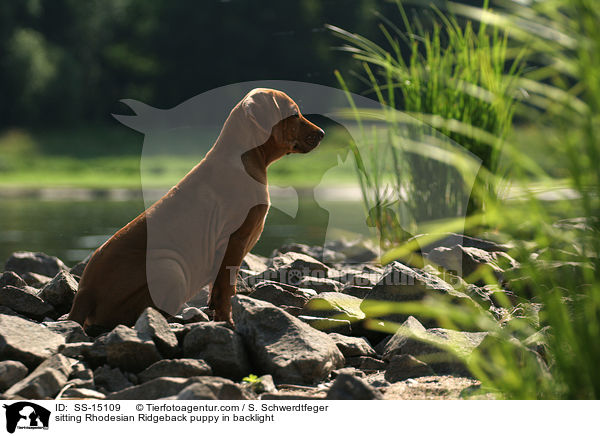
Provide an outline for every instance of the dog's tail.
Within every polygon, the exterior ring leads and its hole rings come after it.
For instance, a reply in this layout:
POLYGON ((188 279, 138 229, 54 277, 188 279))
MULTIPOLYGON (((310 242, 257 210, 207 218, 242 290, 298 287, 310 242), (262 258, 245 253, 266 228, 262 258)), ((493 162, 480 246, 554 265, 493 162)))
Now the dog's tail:
POLYGON ((83 289, 80 288, 75 296, 73 304, 67 318, 68 320, 72 320, 78 323, 83 327, 85 327, 85 323, 88 318, 92 313, 94 309, 95 304, 90 297, 90 293, 86 293, 83 289))

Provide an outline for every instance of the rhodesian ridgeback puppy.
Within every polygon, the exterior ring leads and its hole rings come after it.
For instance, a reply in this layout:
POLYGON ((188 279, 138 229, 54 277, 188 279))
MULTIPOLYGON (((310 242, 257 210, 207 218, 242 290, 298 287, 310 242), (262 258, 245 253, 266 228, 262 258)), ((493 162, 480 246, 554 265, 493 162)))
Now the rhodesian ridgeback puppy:
POLYGON ((235 280, 242 260, 260 238, 270 203, 267 182, 267 166, 289 153, 306 153, 314 149, 324 136, 324 132, 301 115, 297 104, 283 92, 269 89, 254 89, 234 107, 226 121, 216 142, 203 160, 163 197, 115 234, 92 255, 83 273, 69 317, 85 327, 93 325, 110 328, 118 324, 132 325, 146 307, 154 307, 172 316, 205 285, 212 285, 208 307, 214 310, 214 320, 232 323, 230 298, 236 293, 235 280))

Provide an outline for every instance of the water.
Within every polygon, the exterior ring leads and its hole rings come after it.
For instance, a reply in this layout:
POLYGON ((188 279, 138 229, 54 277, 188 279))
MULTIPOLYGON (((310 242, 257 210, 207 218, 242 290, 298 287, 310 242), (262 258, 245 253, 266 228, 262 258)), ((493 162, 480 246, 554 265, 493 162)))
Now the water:
MULTIPOLYGON (((11 253, 17 251, 40 251, 58 257, 70 266, 82 260, 122 227, 144 210, 143 198, 135 198, 116 199, 112 196, 107 198, 87 198, 71 199, 52 198, 48 199, 23 197, 15 198, 0 198, 0 270, 11 253)), ((269 213, 263 234, 253 253, 269 256, 273 250, 288 242, 304 243, 312 245, 322 245, 329 225, 329 212, 310 199, 301 196, 296 210, 295 206, 285 207, 285 202, 279 201, 280 209, 273 207, 269 213), (286 210, 291 216, 281 210, 286 210)), ((351 229, 358 216, 358 223, 362 220, 362 206, 358 200, 345 198, 335 202, 335 213, 348 221, 343 227, 351 229)), ((328 237, 335 235, 352 237, 352 233, 336 232, 331 229, 328 237)))

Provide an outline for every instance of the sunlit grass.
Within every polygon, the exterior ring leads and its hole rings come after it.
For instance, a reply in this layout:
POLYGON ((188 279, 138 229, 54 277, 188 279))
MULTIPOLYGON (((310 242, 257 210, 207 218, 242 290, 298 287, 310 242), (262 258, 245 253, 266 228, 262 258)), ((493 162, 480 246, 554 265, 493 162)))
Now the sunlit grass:
MULTIPOLYGON (((508 287, 525 301, 525 305, 513 306, 506 301, 499 303, 508 315, 499 320, 491 320, 488 313, 476 305, 456 305, 442 299, 431 298, 421 303, 397 304, 374 302, 368 315, 376 319, 386 313, 399 312, 435 319, 447 328, 490 332, 486 343, 465 360, 472 374, 482 381, 484 389, 498 393, 500 397, 525 399, 538 398, 597 399, 600 395, 600 374, 597 370, 600 355, 600 190, 598 164, 600 155, 600 10, 594 0, 549 0, 524 4, 503 1, 497 11, 448 2, 443 16, 454 14, 487 26, 491 36, 489 49, 520 56, 527 67, 520 77, 509 76, 518 85, 520 102, 514 108, 525 128, 508 135, 509 124, 493 132, 467 117, 447 123, 445 116, 433 117, 428 106, 422 105, 422 115, 412 114, 444 132, 463 135, 452 138, 466 147, 474 140, 493 153, 498 143, 503 143, 497 162, 480 173, 473 194, 486 207, 464 219, 451 219, 422 224, 420 228, 432 233, 465 229, 472 233, 490 235, 512 246, 510 254, 520 262, 520 268, 506 275, 507 282, 499 282, 493 277, 479 277, 490 285, 508 287), (568 194, 550 199, 540 196, 540 191, 562 188, 568 194), (499 34, 508 35, 508 39, 494 39, 499 34), (532 310, 532 303, 539 305, 540 311, 532 310)), ((379 67, 385 71, 396 68, 393 57, 352 35, 345 35, 352 42, 363 44, 358 54, 362 61, 380 60, 379 67)), ((408 146, 410 152, 434 162, 449 151, 427 139, 408 146)), ((441 68, 440 86, 430 95, 431 101, 447 102, 444 87, 453 82, 453 71, 441 68)), ((417 247, 401 243, 382 257, 384 262, 403 257, 417 247)), ((470 50, 451 37, 440 49, 440 55, 470 50)), ((469 156, 462 155, 452 163, 460 172, 469 167, 469 156)), ((418 27, 409 40, 428 41, 432 36, 418 27)), ((417 68, 428 68, 429 57, 410 59, 417 68)), ((505 66, 500 72, 489 71, 489 79, 500 78, 510 67, 505 66)), ((479 106, 491 118, 495 109, 479 106)), ((387 331, 394 331, 398 326, 387 323, 387 331)), ((388 123, 393 125, 397 120, 388 117, 388 123)), ((454 17, 444 22, 453 26, 454 17)), ((390 83, 375 81, 371 77, 369 83, 390 83)), ((398 87, 407 86, 397 79, 398 87)), ((450 353, 459 351, 449 346, 450 353)))

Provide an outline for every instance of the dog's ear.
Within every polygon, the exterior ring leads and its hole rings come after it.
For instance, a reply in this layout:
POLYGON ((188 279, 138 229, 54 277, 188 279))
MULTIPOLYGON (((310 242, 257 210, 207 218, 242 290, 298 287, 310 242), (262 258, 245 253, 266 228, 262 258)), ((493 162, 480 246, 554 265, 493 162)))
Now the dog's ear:
POLYGON ((242 104, 242 107, 247 118, 262 132, 270 137, 272 129, 280 120, 280 112, 273 94, 268 92, 254 92, 246 96, 242 104))

